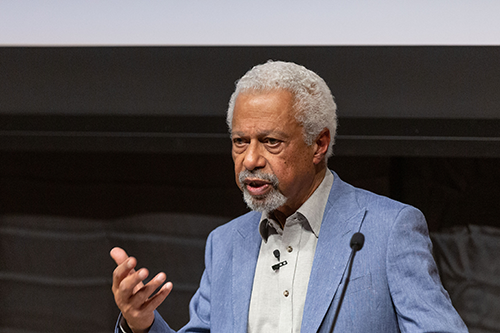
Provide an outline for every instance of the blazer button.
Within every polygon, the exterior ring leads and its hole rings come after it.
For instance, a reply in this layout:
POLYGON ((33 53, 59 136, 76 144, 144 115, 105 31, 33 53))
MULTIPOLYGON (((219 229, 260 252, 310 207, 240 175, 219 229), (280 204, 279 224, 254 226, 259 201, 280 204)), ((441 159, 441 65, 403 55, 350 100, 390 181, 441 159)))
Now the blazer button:
POLYGON ((283 293, 284 296, 287 297, 289 296, 289 294, 288 290, 285 290, 283 293))
POLYGON ((288 246, 287 249, 287 250, 290 254, 293 250, 292 246, 288 246))

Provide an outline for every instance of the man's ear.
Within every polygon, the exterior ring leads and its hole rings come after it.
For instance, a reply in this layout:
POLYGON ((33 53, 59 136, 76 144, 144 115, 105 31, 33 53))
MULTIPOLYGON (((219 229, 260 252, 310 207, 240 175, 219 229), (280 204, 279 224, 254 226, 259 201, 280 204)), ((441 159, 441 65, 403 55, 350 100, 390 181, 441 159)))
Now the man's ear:
POLYGON ((331 139, 330 134, 329 128, 325 128, 318 136, 316 139, 315 144, 315 149, 314 156, 313 160, 314 164, 319 164, 319 163, 324 161, 331 139))

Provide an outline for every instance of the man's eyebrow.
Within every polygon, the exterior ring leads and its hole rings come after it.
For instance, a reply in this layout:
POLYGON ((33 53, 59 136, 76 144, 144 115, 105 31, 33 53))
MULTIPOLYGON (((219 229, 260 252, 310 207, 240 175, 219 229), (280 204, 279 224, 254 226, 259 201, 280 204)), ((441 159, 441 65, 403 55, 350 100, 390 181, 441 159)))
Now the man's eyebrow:
MULTIPOLYGON (((262 131, 258 133, 259 138, 260 137, 273 136, 277 135, 288 139, 289 135, 282 131, 278 130, 270 130, 268 131, 262 131)), ((238 131, 234 131, 232 132, 231 133, 231 137, 236 136, 240 136, 244 137, 247 136, 244 132, 238 131)))

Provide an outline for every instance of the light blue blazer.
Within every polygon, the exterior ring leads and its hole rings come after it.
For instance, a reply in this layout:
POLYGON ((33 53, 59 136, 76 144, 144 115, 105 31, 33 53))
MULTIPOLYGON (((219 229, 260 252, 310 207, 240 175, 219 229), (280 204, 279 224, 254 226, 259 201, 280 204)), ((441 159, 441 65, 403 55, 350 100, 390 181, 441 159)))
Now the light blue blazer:
MULTIPOLYGON (((303 316, 301 332, 329 332, 342 289, 351 250, 349 245, 351 237, 355 232, 362 232, 365 237, 364 247, 356 254, 348 287, 334 332, 363 333, 420 332, 467 332, 467 328, 453 307, 449 297, 441 283, 433 256, 426 222, 421 212, 412 207, 352 186, 344 182, 334 173, 334 181, 325 210, 310 278, 303 316)), ((204 271, 199 288, 190 303, 190 322, 179 332, 243 333, 247 331, 249 305, 254 275, 261 239, 258 229, 260 213, 250 212, 214 230, 207 239, 204 271)), ((150 333, 173 332, 157 313, 150 333)))

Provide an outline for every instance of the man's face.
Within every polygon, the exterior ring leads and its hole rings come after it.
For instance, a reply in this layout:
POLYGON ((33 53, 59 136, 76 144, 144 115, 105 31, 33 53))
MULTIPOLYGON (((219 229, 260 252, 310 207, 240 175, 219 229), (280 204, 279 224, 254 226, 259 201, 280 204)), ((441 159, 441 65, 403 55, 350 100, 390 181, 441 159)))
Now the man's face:
POLYGON ((252 209, 272 211, 276 209, 288 216, 295 212, 307 199, 314 191, 318 184, 315 178, 316 171, 315 166, 318 162, 314 155, 316 144, 309 146, 304 143, 303 128, 296 120, 293 114, 292 106, 293 100, 290 92, 282 90, 272 92, 239 94, 236 100, 232 122, 232 155, 235 166, 236 182, 243 191, 247 202, 252 209))

